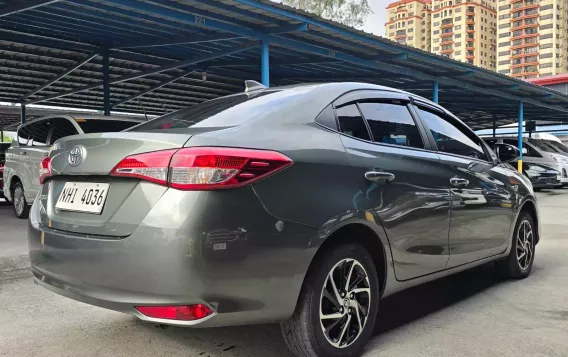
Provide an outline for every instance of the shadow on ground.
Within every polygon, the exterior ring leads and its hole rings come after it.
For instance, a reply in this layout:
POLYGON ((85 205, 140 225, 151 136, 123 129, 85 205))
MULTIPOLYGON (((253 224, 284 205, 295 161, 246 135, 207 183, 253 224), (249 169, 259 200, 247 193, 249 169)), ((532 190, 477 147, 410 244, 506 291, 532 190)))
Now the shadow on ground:
MULTIPOLYGON (((492 264, 478 268, 407 290, 389 297, 381 301, 378 318, 374 333, 375 336, 395 329, 472 297, 481 292, 503 281, 495 274, 492 264)), ((200 352, 197 356, 239 356, 259 353, 265 351, 266 355, 288 357, 292 356, 282 338, 279 325, 260 325, 206 329, 190 329, 152 325, 140 322, 144 329, 151 329, 162 336, 186 345, 199 348, 200 352)))

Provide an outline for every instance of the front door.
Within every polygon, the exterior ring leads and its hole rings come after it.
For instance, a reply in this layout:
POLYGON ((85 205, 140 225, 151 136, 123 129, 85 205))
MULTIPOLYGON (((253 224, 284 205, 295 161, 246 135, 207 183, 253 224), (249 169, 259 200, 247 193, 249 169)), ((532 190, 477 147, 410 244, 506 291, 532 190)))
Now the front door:
POLYGON ((425 106, 419 106, 417 111, 435 141, 441 161, 450 173, 445 179, 451 194, 451 217, 449 241, 450 253, 448 268, 464 264, 504 252, 507 246, 513 211, 513 204, 516 195, 505 168, 495 164, 490 152, 485 148, 480 139, 459 121, 447 114, 425 106))
POLYGON ((386 100, 363 98, 336 108, 343 142, 355 170, 355 177, 361 189, 360 194, 368 199, 375 217, 385 230, 390 244, 397 279, 405 280, 443 270, 448 262, 449 204, 449 190, 443 177, 447 174, 436 153, 428 150, 429 145, 425 144, 423 131, 417 125, 409 110, 407 97, 400 100, 386 100))

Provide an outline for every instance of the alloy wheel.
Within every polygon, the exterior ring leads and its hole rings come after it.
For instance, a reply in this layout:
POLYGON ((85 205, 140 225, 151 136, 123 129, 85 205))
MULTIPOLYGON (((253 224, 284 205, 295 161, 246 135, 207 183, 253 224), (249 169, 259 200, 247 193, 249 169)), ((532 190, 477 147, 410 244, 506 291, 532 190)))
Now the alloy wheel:
POLYGON ((22 214, 24 210, 24 208, 25 202, 22 188, 18 186, 18 187, 15 188, 14 193, 13 202, 16 212, 18 216, 22 214))
POLYGON ((371 304, 371 292, 368 275, 361 263, 354 259, 343 259, 332 268, 327 277, 323 287, 320 299, 320 322, 324 335, 330 344, 337 348, 344 348, 353 344, 361 334, 366 324, 371 304))
POLYGON ((517 249, 517 261, 521 270, 525 271, 529 268, 533 258, 534 254, 534 236, 532 226, 528 220, 523 220, 520 225, 517 234, 516 251, 517 249))

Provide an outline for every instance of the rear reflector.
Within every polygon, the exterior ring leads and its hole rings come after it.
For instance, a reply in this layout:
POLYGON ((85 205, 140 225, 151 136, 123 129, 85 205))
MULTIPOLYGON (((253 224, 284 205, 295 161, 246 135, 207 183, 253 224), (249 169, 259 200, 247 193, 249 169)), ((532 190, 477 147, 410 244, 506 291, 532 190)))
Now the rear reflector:
POLYGON ((51 167, 51 157, 47 157, 42 160, 40 164, 39 177, 40 184, 43 184, 47 178, 51 176, 52 172, 51 167))
POLYGON ((291 165, 293 161, 281 153, 270 151, 235 148, 213 147, 194 147, 177 150, 170 150, 147 153, 131 156, 124 159, 111 171, 111 175, 116 176, 134 177, 173 187, 182 190, 204 190, 227 189, 244 186, 281 170, 291 165))
POLYGON ((201 304, 195 304, 197 305, 174 306, 139 306, 135 307, 139 312, 148 317, 152 318, 172 320, 189 321, 200 320, 212 314, 213 312, 208 306, 201 304))

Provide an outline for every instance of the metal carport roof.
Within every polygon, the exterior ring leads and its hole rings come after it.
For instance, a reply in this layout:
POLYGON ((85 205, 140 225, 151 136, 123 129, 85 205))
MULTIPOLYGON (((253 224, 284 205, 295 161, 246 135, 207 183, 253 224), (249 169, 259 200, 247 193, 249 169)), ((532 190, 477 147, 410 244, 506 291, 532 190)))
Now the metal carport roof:
POLYGON ((474 129, 487 128, 516 121, 519 110, 519 102, 523 102, 525 118, 532 120, 568 120, 568 96, 552 90, 476 67, 395 43, 268 0, 39 0, 15 1, 0 0, 0 101, 31 103, 92 109, 154 114, 160 114, 243 89, 243 79, 261 80, 261 46, 270 45, 270 79, 272 86, 301 82, 336 81, 364 81, 402 89, 431 98, 435 84, 439 89, 439 103, 458 115, 474 129))

